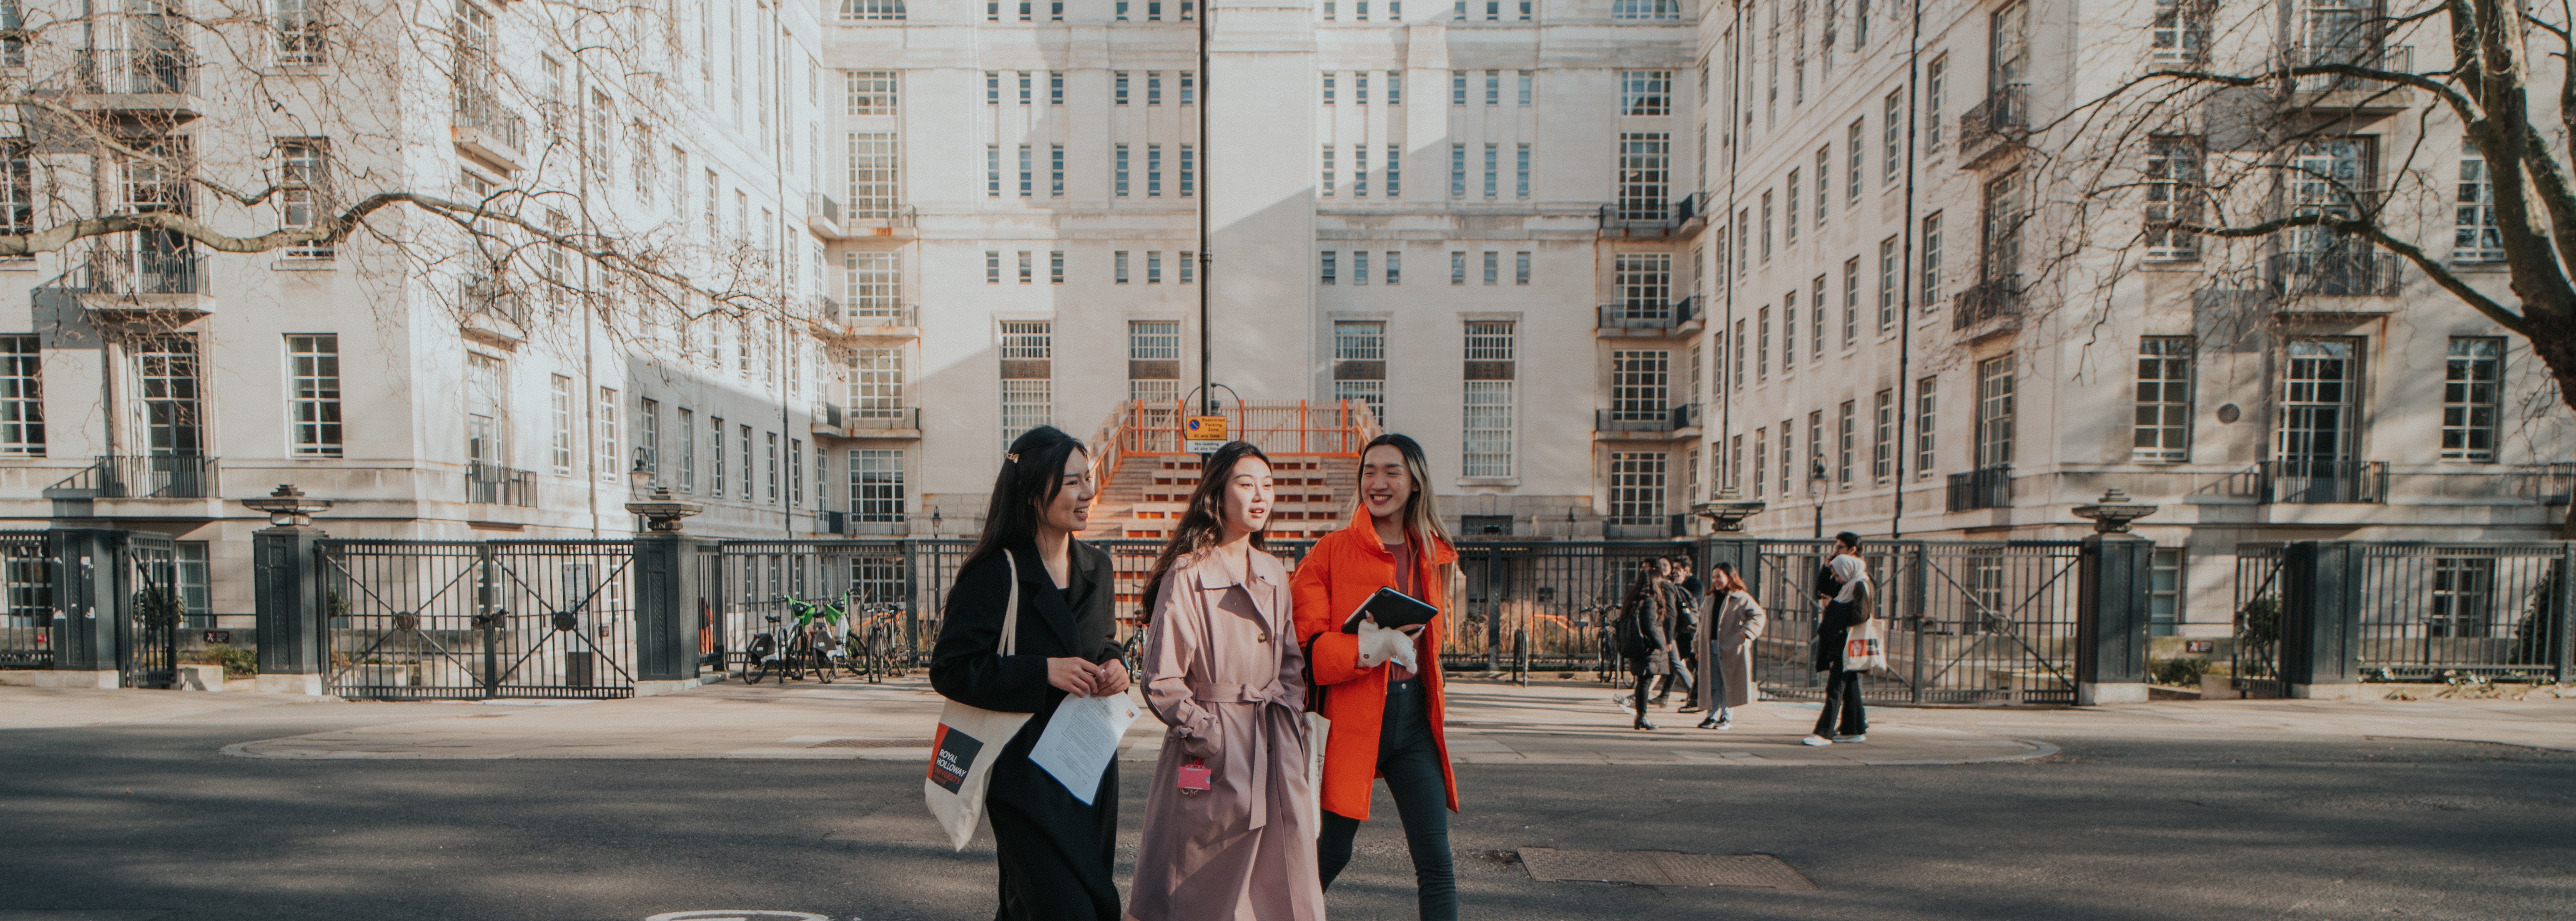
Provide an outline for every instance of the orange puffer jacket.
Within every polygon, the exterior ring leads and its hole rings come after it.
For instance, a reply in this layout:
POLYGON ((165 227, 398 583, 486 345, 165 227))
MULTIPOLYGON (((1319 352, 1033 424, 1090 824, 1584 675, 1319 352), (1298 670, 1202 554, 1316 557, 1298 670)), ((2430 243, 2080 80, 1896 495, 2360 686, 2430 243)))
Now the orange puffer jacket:
MULTIPOLYGON (((1315 683, 1323 693, 1322 713, 1331 721, 1320 793, 1322 808, 1347 818, 1368 819, 1390 665, 1358 666, 1358 636, 1340 632, 1340 624, 1378 589, 1395 585, 1395 557, 1379 539, 1363 506, 1349 525, 1318 540, 1291 577, 1297 634, 1307 649, 1315 683)), ((1443 685, 1439 654, 1447 611, 1417 637, 1420 670, 1451 811, 1458 810, 1458 797, 1445 739, 1443 685)), ((1417 556, 1417 585, 1440 585, 1439 567, 1458 559, 1453 546, 1436 542, 1417 556)), ((1439 604, 1438 592, 1423 600, 1439 604)))

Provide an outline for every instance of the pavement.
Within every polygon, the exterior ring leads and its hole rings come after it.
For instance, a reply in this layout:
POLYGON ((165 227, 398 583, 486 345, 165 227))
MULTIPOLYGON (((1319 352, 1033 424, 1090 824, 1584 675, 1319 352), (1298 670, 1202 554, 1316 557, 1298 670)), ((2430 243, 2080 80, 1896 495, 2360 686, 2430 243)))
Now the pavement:
MULTIPOLYGON (((1602 684, 1515 687, 1460 680, 1450 690, 1462 810, 1450 822, 1466 917, 1483 921, 1710 918, 1842 919, 2563 918, 2576 898, 2576 701, 2545 693, 2512 700, 2166 702, 2080 709, 1877 709, 1867 745, 1796 748, 1813 706, 1771 702, 1743 709, 1735 733, 1698 732, 1667 710, 1656 733, 1631 732, 1602 684), (1772 860, 1814 888, 1540 880, 1524 856, 1584 854, 1611 868, 1712 856, 1772 860)), ((686 909, 766 908, 840 921, 966 921, 991 917, 995 868, 988 840, 952 851, 921 809, 919 759, 897 743, 920 737, 935 704, 918 686, 720 685, 667 697, 585 703, 386 703, 250 694, 0 689, 0 921, 458 921, 633 921, 686 909)), ((1381 789, 1352 866, 1327 897, 1335 919, 1411 918, 1413 884, 1399 822, 1381 789)), ((1129 882, 1149 774, 1136 765, 1121 771, 1119 882, 1129 882)), ((1150 754, 1142 732, 1126 757, 1150 754)))

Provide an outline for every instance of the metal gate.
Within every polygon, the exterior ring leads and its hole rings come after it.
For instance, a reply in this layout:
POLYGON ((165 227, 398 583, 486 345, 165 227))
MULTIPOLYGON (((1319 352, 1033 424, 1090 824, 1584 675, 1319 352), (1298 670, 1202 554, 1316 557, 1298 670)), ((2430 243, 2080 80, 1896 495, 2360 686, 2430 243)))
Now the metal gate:
POLYGON ((2275 543, 2241 543, 2236 549, 2235 585, 2233 598, 2232 688, 2247 698, 2285 698, 2287 689, 2281 676, 2280 661, 2285 544, 2275 543))
POLYGON ((633 696, 634 629, 631 540, 491 541, 323 540, 316 549, 327 611, 328 692, 336 696, 381 699, 619 698, 633 696))
MULTIPOLYGON (((1864 700, 1889 703, 2073 703, 2079 592, 2080 541, 2009 541, 1995 542, 1869 541, 1861 555, 1879 592, 1877 611, 1887 650, 1887 664, 1861 679, 1864 700)), ((1761 565, 1750 586, 1769 614, 1769 624, 1755 646, 1755 679, 1772 699, 1820 700, 1825 676, 1812 668, 1820 605, 1814 593, 1818 573, 1830 553, 1831 541, 1763 540, 1759 546, 1761 565)))
POLYGON ((0 594, 0 604, 6 604, 0 611, 0 669, 51 669, 55 660, 53 619, 57 609, 54 593, 54 556, 45 531, 0 531, 0 594))
POLYGON ((177 583, 175 540, 165 535, 127 532, 117 561, 122 579, 114 585, 125 610, 116 620, 120 687, 135 688, 170 688, 176 679, 176 635, 184 610, 177 583))
POLYGON ((1467 540, 1458 544, 1465 602, 1444 637, 1442 653, 1445 663, 1499 669, 1513 666, 1516 642, 1525 643, 1531 670, 1588 673, 1585 677, 1615 678, 1624 667, 1605 635, 1645 560, 1694 554, 1690 544, 1641 541, 1525 541, 1467 540))

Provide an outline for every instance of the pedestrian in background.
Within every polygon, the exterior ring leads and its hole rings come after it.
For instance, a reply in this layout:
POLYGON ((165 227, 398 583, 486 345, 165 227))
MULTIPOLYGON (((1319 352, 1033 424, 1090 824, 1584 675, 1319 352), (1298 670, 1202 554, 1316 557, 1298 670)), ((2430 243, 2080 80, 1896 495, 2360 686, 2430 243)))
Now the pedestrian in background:
POLYGON ((1714 615, 1702 661, 1707 670, 1702 672, 1701 698, 1710 711, 1697 728, 1724 730, 1732 729, 1731 709, 1752 702, 1753 642, 1760 638, 1768 618, 1732 564, 1720 561, 1713 570, 1709 605, 1714 615))
POLYGON ((1857 743, 1866 742, 1866 721, 1859 685, 1865 672, 1843 669, 1843 659, 1850 629, 1870 615, 1864 606, 1873 593, 1867 568, 1859 556, 1861 537, 1848 531, 1837 534, 1831 557, 1819 573, 1817 595, 1821 608, 1815 633, 1814 669, 1828 674, 1822 709, 1812 734, 1801 741, 1810 746, 1830 745, 1837 741, 1857 743))
POLYGON ((1455 546, 1436 508, 1428 462, 1420 446, 1408 436, 1390 433, 1373 438, 1362 450, 1358 505, 1351 524, 1318 540, 1292 576, 1298 629, 1330 729, 1323 768, 1321 834, 1317 842, 1322 886, 1327 889, 1349 863, 1358 826, 1369 818, 1374 778, 1383 777, 1395 802, 1417 879, 1418 912, 1422 921, 1456 921, 1460 905, 1446 817, 1460 806, 1445 740, 1440 641, 1458 584, 1455 546), (1340 628, 1380 588, 1392 588, 1442 611, 1428 623, 1387 635, 1368 619, 1352 634, 1340 628), (1372 653, 1399 638, 1412 647, 1412 665, 1372 653))
POLYGON ((1140 921, 1322 921, 1325 912, 1309 811, 1314 793, 1307 781, 1305 657, 1292 636, 1294 609, 1286 566, 1261 547, 1274 490, 1267 456, 1251 444, 1235 440, 1208 457, 1177 527, 1148 574, 1146 593, 1153 601, 1145 639, 1142 681, 1148 706, 1168 727, 1149 791, 1129 914, 1140 921))
POLYGON ((1671 595, 1663 578, 1665 563, 1658 558, 1640 561, 1635 578, 1624 601, 1616 630, 1621 652, 1635 677, 1632 707, 1634 716, 1633 729, 1652 730, 1656 728, 1647 718, 1649 692, 1656 679, 1669 673, 1673 656, 1671 595))
POLYGON ((1066 697, 1122 694, 1130 684, 1115 636, 1113 572, 1107 553, 1072 538, 1086 527, 1094 490, 1088 453, 1080 442, 1052 426, 1039 426, 1014 440, 992 491, 981 537, 959 568, 929 669, 932 688, 948 699, 987 710, 1034 714, 996 754, 983 804, 995 838, 999 876, 998 920, 1012 921, 1115 921, 1121 900, 1113 876, 1119 788, 1116 762, 1109 763, 1087 804, 1028 756, 1066 697), (1015 579, 1018 599, 1014 656, 997 654, 1015 579))
POLYGON ((1680 712, 1695 712, 1699 709, 1695 704, 1697 680, 1695 670, 1699 638, 1701 634, 1701 607, 1696 586, 1699 581, 1687 556, 1676 555, 1663 560, 1665 571, 1664 587, 1669 599, 1668 610, 1672 612, 1672 638, 1675 655, 1668 672, 1661 680, 1653 702, 1656 707, 1666 706, 1675 686, 1680 685, 1684 694, 1684 706, 1680 712))

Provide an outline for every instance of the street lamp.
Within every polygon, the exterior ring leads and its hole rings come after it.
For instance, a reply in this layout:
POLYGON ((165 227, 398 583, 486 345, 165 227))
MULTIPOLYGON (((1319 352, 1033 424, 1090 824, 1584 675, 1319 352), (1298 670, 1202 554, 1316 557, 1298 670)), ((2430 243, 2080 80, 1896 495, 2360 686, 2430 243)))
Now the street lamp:
POLYGON ((1810 476, 1811 494, 1814 498, 1814 539, 1821 541, 1823 537, 1822 513, 1826 484, 1829 479, 1826 469, 1820 458, 1811 458, 1811 471, 1810 476))
POLYGON ((639 446, 635 452, 634 464, 625 474, 630 487, 630 498, 642 498, 646 496, 651 487, 654 476, 653 472, 647 468, 644 457, 644 450, 639 446))

